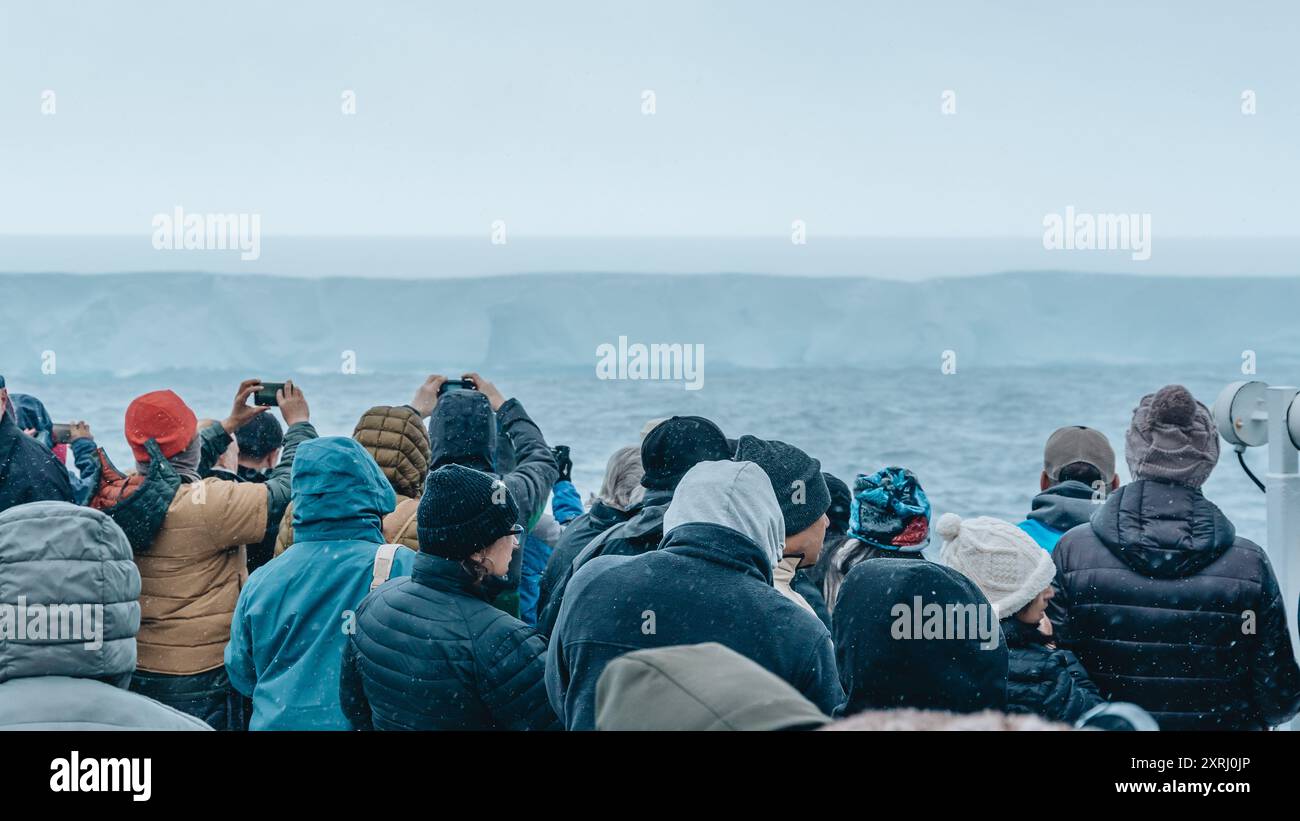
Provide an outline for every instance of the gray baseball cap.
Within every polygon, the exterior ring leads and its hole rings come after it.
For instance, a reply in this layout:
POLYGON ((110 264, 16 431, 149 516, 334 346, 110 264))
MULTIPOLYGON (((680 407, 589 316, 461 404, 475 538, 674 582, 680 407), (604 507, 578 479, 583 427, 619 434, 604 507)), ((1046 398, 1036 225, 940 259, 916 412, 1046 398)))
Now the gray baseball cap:
POLYGON ((1107 483, 1115 474, 1116 456, 1108 440, 1100 431, 1084 426, 1067 426, 1056 430, 1047 441, 1044 453, 1044 471, 1052 482, 1058 481, 1061 468, 1076 462, 1082 462, 1097 468, 1107 483))

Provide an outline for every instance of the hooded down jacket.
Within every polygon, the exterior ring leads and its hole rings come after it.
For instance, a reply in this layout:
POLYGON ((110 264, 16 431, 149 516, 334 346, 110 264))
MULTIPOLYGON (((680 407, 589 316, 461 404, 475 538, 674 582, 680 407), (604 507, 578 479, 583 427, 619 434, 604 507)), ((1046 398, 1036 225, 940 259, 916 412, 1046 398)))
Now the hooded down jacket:
MULTIPOLYGON (((416 516, 425 478, 429 470, 430 452, 429 438, 418 413, 411 406, 375 406, 364 413, 355 426, 352 437, 373 457, 397 496, 396 507, 382 519, 383 539, 389 543, 404 545, 414 551, 419 551, 416 516)), ((278 556, 294 543, 292 503, 286 510, 280 525, 274 553, 278 556)))
POLYGON ((619 731, 679 731, 740 730, 763 731, 813 729, 831 720, 786 682, 745 657, 715 642, 701 644, 635 651, 616 658, 608 664, 598 680, 596 702, 596 729, 619 731))
POLYGON ((848 700, 836 716, 878 709, 913 708, 968 713, 989 709, 1004 710, 1007 697, 1008 653, 993 607, 974 583, 956 570, 920 559, 872 558, 853 567, 844 579, 832 618, 838 667, 848 700))
POLYGON ((343 711, 353 728, 368 730, 529 730, 558 729, 558 722, 547 700, 544 686, 545 642, 532 628, 490 604, 461 563, 422 552, 415 557, 410 577, 392 580, 369 595, 356 612, 356 633, 348 638, 339 687, 343 711))
POLYGON ((109 517, 97 511, 60 502, 38 502, 0 512, 0 626, 0 655, 0 730, 210 730, 204 722, 126 689, 136 665, 136 633, 140 625, 140 579, 126 535, 109 517), (16 632, 21 619, 22 636, 16 632))
MULTIPOLYGON (((254 572, 240 594, 224 659, 232 685, 254 702, 250 730, 349 729, 339 704, 339 670, 351 615, 370 591, 377 549, 384 541, 379 524, 396 502, 392 487, 371 456, 354 439, 327 437, 302 444, 294 465, 292 482, 297 540, 294 550, 254 572)), ((409 574, 414 553, 402 548, 395 554, 389 575, 390 579, 409 574)))
POLYGON ((568 729, 594 729, 597 681, 608 663, 627 651, 715 641, 744 656, 786 681, 827 715, 843 700, 829 634, 817 617, 785 597, 772 587, 772 569, 783 545, 784 521, 766 472, 751 462, 699 462, 682 478, 663 521, 665 537, 660 548, 637 556, 600 556, 581 566, 568 586, 548 650, 547 687, 552 703, 568 729))
POLYGON ((1132 702, 1150 711, 1162 729, 1261 729, 1288 721, 1300 707, 1300 675, 1290 642, 1286 610, 1269 559, 1257 544, 1236 536, 1233 524, 1197 489, 1156 480, 1138 480, 1113 491, 1087 524, 1069 530, 1052 553, 1057 569, 1054 597, 1047 608, 1063 647, 1073 651, 1107 700, 1132 702))

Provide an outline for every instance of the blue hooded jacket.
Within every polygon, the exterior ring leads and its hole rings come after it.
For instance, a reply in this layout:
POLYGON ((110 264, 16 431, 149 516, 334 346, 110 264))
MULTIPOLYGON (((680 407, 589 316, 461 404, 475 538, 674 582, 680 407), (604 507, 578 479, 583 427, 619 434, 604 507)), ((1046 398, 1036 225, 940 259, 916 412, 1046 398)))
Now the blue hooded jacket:
MULTIPOLYGON (((345 730, 350 728, 339 704, 339 683, 342 655, 357 608, 369 592, 376 550, 384 541, 381 518, 396 507, 396 494, 371 455, 351 438, 328 437, 305 441, 298 449, 291 473, 295 541, 293 547, 253 573, 241 592, 232 622, 230 642, 225 649, 225 663, 232 686, 253 700, 252 730, 345 730)), ((410 575, 414 552, 402 546, 395 556, 389 578, 410 575)))

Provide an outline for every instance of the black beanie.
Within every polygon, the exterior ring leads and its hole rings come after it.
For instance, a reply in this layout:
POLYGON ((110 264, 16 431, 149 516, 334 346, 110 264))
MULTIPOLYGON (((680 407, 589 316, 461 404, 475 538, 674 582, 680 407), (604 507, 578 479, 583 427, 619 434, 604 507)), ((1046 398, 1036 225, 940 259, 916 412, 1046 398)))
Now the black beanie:
POLYGON ((831 529, 837 533, 843 534, 847 533, 849 526, 852 495, 846 483, 830 473, 822 472, 830 495, 830 505, 827 511, 831 529))
POLYGON ((462 560, 483 549, 507 534, 521 531, 517 523, 519 515, 517 506, 506 486, 497 479, 485 473, 452 463, 429 473, 417 511, 417 534, 421 551, 453 560, 462 560))
POLYGON ((283 445, 283 429, 279 421, 268 412, 263 412, 254 417, 235 431, 235 438, 238 443, 240 452, 256 459, 261 459, 283 445))
POLYGON ((785 531, 787 536, 801 532, 809 527, 828 511, 831 501, 829 489, 820 469, 820 463, 798 448, 777 440, 764 440, 746 434, 740 438, 735 457, 737 461, 749 461, 758 464, 768 475, 785 521, 785 531))
POLYGON ((726 438, 717 425, 705 418, 696 416, 674 416, 653 428, 642 441, 641 455, 644 472, 640 483, 646 488, 653 490, 672 490, 689 469, 701 462, 730 460, 731 454, 726 438))

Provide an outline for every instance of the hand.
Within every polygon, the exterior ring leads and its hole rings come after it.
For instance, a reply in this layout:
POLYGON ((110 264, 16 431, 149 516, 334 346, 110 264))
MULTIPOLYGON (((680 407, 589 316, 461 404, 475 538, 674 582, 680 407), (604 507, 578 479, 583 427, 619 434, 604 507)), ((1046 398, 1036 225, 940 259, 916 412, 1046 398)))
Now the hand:
POLYGON ((483 378, 477 373, 471 372, 463 374, 462 378, 472 380, 479 391, 485 395, 488 400, 493 411, 498 411, 505 402, 505 399, 495 385, 483 378))
POLYGON ((23 428, 23 433, 29 437, 34 438, 38 436, 38 430, 35 428, 23 428))
POLYGON ((282 389, 277 392, 277 401, 285 424, 290 426, 299 422, 309 421, 309 408, 301 390, 291 380, 287 380, 282 389))
POLYGON ((423 418, 428 418, 432 413, 436 405, 439 391, 443 383, 448 379, 444 376, 431 374, 417 390, 413 399, 410 404, 419 414, 423 418))
POLYGON ((1046 636, 1053 636, 1053 630, 1052 623, 1045 613, 1041 618, 1038 624, 1038 629, 1040 633, 1046 636))
POLYGON ((248 398, 262 388, 261 380, 255 379, 241 381, 230 415, 220 423, 227 434, 232 434, 256 416, 268 410, 268 406, 251 406, 247 404, 248 398))
POLYGON ((79 420, 74 422, 70 425, 69 438, 69 442, 73 442, 79 439, 94 439, 89 426, 84 420, 79 420))

